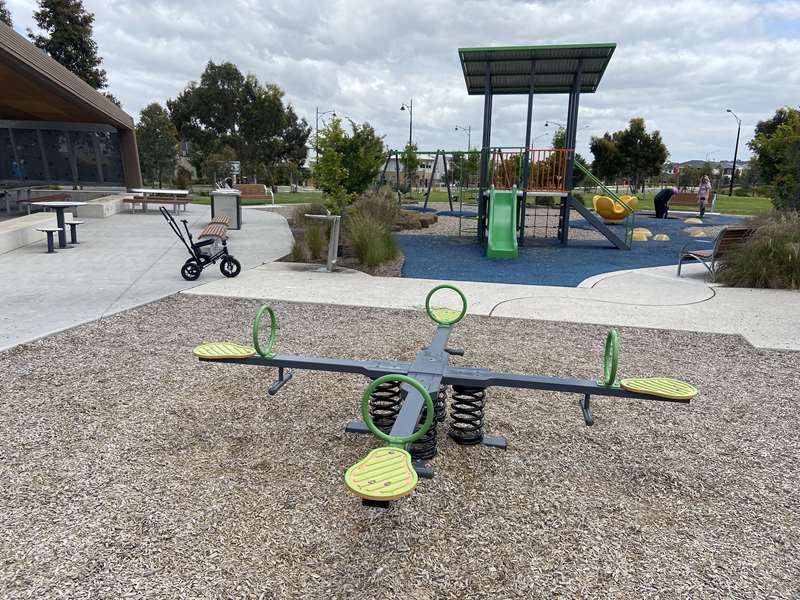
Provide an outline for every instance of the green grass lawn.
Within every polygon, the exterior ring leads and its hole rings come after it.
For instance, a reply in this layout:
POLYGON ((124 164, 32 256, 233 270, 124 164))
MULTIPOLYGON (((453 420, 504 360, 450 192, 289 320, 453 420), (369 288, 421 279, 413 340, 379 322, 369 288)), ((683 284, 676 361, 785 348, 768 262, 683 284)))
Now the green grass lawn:
MULTIPOLYGON (((325 199, 325 195, 321 192, 304 192, 288 193, 287 192, 275 194, 275 204, 296 204, 318 202, 324 203, 325 199)), ((195 204, 207 205, 210 204, 210 197, 194 195, 191 200, 195 204)), ((269 204, 270 200, 254 200, 246 199, 242 201, 242 205, 248 206, 255 205, 269 204)))
MULTIPOLYGON (((718 194, 715 211, 723 214, 744 215, 755 215, 769 212, 772 208, 771 199, 766 197, 734 196, 730 196, 718 194)), ((656 193, 646 193, 638 195, 639 199, 638 210, 654 210, 653 199, 656 193)), ((586 193, 583 195, 591 201, 592 194, 586 193)), ((676 210, 687 210, 682 207, 676 207, 676 210)))

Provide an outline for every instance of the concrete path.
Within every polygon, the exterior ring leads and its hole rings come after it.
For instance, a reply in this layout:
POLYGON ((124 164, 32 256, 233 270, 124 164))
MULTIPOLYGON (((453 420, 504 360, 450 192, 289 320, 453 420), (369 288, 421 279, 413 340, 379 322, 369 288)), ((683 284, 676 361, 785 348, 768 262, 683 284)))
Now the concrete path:
MULTIPOLYGON (((0 255, 0 350, 157 299, 205 282, 223 279, 217 265, 210 265, 196 282, 187 282, 180 276, 180 267, 190 256, 157 209, 146 213, 121 213, 105 219, 83 218, 87 222, 78 229, 79 246, 69 249, 59 250, 57 254, 46 254, 46 243, 42 241, 0 255)), ((290 251, 293 239, 286 220, 279 215, 256 209, 244 208, 242 229, 229 233, 229 250, 242 264, 243 269, 252 268, 285 255, 290 251)), ((189 205, 187 213, 179 212, 179 217, 188 219, 191 231, 196 234, 210 219, 209 206, 189 205)))
MULTIPOLYGON (((800 350, 800 292, 727 288, 709 285, 704 280, 705 269, 698 265, 687 265, 681 278, 676 278, 674 266, 604 274, 586 280, 577 288, 465 282, 456 282, 469 298, 469 313, 483 315, 707 332, 742 335, 756 347, 800 350)), ((360 272, 344 270, 331 274, 318 271, 319 266, 287 263, 272 263, 242 274, 234 280, 218 280, 193 288, 185 293, 278 300, 421 310, 428 289, 443 282, 438 280, 372 277, 360 272)))

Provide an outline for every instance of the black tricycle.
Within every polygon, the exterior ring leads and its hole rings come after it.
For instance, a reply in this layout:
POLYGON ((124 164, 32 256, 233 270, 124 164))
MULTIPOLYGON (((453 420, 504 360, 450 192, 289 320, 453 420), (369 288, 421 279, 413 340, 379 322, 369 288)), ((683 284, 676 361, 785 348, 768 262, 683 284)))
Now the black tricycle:
POLYGON ((160 207, 160 211, 172 229, 189 251, 190 257, 181 268, 181 276, 188 281, 193 281, 199 278, 204 268, 211 264, 215 264, 219 259, 221 273, 227 277, 235 277, 241 272, 241 263, 228 253, 227 244, 225 238, 209 239, 194 243, 193 238, 188 228, 187 219, 181 219, 186 235, 184 235, 174 218, 165 207, 160 207), (221 244, 219 248, 215 248, 218 239, 221 244))

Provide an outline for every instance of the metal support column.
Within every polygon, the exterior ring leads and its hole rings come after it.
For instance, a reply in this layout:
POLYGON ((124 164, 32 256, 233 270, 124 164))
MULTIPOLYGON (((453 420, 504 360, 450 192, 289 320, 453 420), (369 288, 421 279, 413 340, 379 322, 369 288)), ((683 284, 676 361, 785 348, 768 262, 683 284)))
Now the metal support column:
POLYGON ((480 180, 478 200, 478 229, 477 233, 478 241, 483 243, 485 239, 485 232, 487 217, 487 210, 488 200, 484 197, 484 193, 489 187, 489 163, 491 150, 490 146, 491 142, 492 98, 491 73, 490 63, 487 61, 486 66, 484 84, 484 100, 483 133, 481 150, 480 175, 480 180))
POLYGON ((566 176, 566 188, 568 196, 562 201, 559 237, 562 245, 567 245, 569 237, 569 225, 571 205, 574 201, 573 194, 573 177, 578 114, 579 110, 579 99, 581 86, 583 66, 583 59, 580 59, 570 94, 570 103, 567 122, 566 141, 566 147, 572 150, 568 157, 566 176))
POLYGON ((436 172, 436 168, 438 164, 440 150, 437 150, 436 152, 429 179, 424 203, 423 208, 427 209, 429 200, 433 185, 433 180, 436 172))
POLYGON ((399 202, 402 202, 402 195, 400 187, 400 178, 399 159, 399 155, 400 157, 399 151, 395 151, 395 163, 396 179, 398 199, 399 202))
POLYGON ((518 246, 524 245, 525 227, 525 223, 527 207, 527 189, 529 184, 530 168, 530 150, 532 123, 536 60, 532 61, 529 85, 525 142, 524 146, 522 192, 522 200, 519 211, 518 223, 519 228, 518 233, 518 246))

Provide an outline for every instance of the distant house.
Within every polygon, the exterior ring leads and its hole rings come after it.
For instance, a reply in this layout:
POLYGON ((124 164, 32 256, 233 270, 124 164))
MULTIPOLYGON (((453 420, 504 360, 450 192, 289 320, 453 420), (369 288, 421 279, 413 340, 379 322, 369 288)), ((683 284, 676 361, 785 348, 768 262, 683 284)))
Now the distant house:
POLYGON ((123 186, 129 188, 141 187, 142 183, 133 119, 115 104, 9 27, 0 22, 0 186, 7 187, 52 184, 123 186))
MULTIPOLYGON (((416 180, 419 185, 427 185, 432 175, 434 163, 434 156, 424 156, 419 158, 419 165, 416 171, 416 180)), ((398 161, 396 156, 389 157, 389 162, 385 172, 385 179, 391 182, 395 182, 399 170, 401 183, 405 181, 405 170, 402 161, 398 161)), ((445 178, 443 162, 440 155, 433 181, 433 185, 438 186, 445 185, 445 178)), ((447 155, 447 163, 448 173, 452 168, 452 157, 447 155)))

